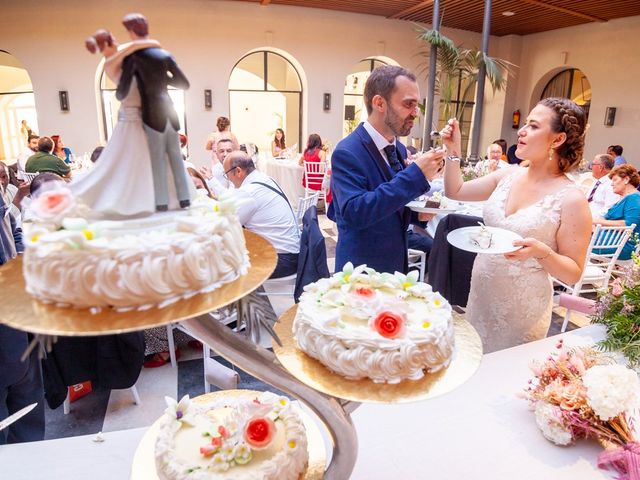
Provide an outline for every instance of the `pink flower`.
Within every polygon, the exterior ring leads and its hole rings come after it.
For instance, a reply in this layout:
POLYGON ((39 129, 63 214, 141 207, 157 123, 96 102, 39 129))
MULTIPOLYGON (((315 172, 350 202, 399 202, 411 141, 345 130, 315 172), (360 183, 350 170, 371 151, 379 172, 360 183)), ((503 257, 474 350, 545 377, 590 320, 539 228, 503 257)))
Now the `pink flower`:
POLYGON ((376 330, 380 335, 386 338, 396 338, 403 337, 406 331, 405 322, 405 314, 397 314, 390 311, 382 311, 377 316, 372 318, 369 323, 369 326, 376 330))
POLYGON ((354 294, 366 298, 371 298, 375 296, 375 291, 372 289, 365 287, 360 287, 355 289, 354 294))
POLYGON ((262 450, 268 447, 272 440, 276 431, 276 425, 269 417, 255 417, 248 421, 244 430, 244 440, 253 450, 262 450))
POLYGON ((612 294, 617 297, 621 295, 622 294, 624 290, 623 285, 621 278, 622 277, 617 277, 612 283, 612 294))
POLYGON ((75 205, 75 199, 69 189, 65 188, 56 189, 44 192, 31 201, 30 207, 35 215, 42 220, 54 221, 61 220, 63 216, 74 209, 75 205))
POLYGON ((201 447, 200 448, 200 454, 205 457, 208 457, 213 455, 219 448, 219 447, 212 445, 206 445, 201 447))

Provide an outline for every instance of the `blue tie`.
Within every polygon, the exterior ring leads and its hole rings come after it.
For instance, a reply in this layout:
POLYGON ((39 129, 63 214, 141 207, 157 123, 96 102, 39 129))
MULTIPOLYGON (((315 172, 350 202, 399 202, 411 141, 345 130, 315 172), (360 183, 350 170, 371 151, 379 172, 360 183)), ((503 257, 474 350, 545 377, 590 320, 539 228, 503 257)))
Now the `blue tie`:
POLYGON ((394 173, 394 175, 402 170, 402 165, 398 157, 398 153, 395 145, 388 145, 384 147, 385 154, 386 153, 389 164, 394 173))

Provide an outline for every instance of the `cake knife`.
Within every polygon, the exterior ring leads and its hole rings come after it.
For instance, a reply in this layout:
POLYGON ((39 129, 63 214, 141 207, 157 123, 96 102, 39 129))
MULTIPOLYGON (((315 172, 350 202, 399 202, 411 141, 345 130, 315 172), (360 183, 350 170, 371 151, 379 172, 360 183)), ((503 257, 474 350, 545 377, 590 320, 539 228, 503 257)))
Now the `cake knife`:
POLYGON ((6 428, 30 412, 37 406, 37 402, 23 408, 0 422, 0 431, 6 428))

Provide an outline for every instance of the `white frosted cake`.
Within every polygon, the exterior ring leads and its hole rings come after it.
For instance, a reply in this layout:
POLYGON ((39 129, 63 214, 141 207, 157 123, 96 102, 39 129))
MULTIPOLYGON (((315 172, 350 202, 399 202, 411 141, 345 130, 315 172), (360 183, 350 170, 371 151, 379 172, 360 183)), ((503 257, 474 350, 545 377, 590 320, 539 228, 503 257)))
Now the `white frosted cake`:
POLYGON ((483 249, 487 249, 491 247, 492 241, 492 234, 489 230, 485 225, 481 224, 479 230, 475 230, 470 233, 470 240, 473 245, 479 248, 483 249))
POLYGON ((44 302, 65 306, 97 309, 109 306, 121 311, 163 306, 199 293, 209 292, 247 272, 249 264, 242 228, 235 214, 235 206, 232 199, 217 201, 204 196, 198 196, 187 210, 158 213, 145 218, 116 221, 91 220, 91 211, 75 199, 67 188, 58 188, 45 192, 32 201, 30 210, 35 218, 33 222, 25 224, 25 249, 23 267, 27 292, 44 302))
POLYGON ((190 402, 187 395, 179 403, 167 398, 168 407, 162 419, 155 447, 156 474, 162 480, 297 480, 302 478, 308 462, 307 440, 303 422, 286 397, 279 397, 271 393, 263 393, 257 398, 248 392, 246 396, 233 396, 221 398, 206 404, 190 402))
POLYGON ((454 347, 454 334, 450 304, 439 294, 434 292, 427 283, 417 282, 418 272, 411 272, 407 275, 379 273, 363 265, 355 268, 349 262, 341 272, 328 279, 323 279, 306 287, 300 301, 293 325, 294 337, 300 349, 336 373, 353 380, 369 378, 378 383, 398 383, 403 380, 417 380, 423 377, 425 372, 434 372, 449 365, 454 347))

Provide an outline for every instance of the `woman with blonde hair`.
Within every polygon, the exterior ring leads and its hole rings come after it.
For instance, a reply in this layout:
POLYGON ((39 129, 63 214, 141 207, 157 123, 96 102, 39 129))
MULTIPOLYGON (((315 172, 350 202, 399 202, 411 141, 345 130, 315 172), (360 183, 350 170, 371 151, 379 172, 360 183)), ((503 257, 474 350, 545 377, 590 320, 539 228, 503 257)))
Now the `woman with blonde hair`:
POLYGON ((483 210, 484 224, 515 232, 524 239, 512 242, 519 250, 504 255, 478 254, 473 267, 470 295, 467 308, 467 318, 478 331, 483 341, 485 353, 544 338, 550 325, 553 293, 551 277, 555 277, 570 285, 578 281, 582 273, 591 230, 591 215, 585 195, 565 174, 579 166, 583 154, 586 117, 581 107, 565 98, 548 98, 539 102, 528 115, 525 125, 518 131, 517 157, 530 161, 528 169, 499 169, 484 177, 463 183, 460 169, 461 137, 458 122, 452 118, 441 133, 448 153, 444 174, 445 194, 449 199, 486 202, 483 210))

